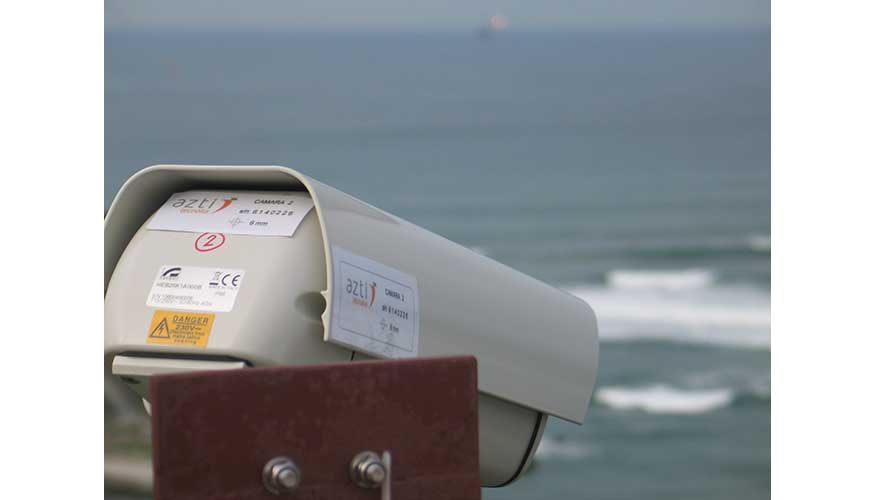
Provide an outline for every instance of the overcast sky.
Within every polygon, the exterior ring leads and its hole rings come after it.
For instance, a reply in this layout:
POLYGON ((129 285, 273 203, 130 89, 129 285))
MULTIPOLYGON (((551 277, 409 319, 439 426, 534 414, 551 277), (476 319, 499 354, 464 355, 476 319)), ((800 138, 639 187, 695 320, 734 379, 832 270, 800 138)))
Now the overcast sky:
POLYGON ((474 29, 496 13, 507 17, 511 29, 530 30, 560 29, 565 30, 762 28, 769 26, 770 2, 766 0, 430 0, 105 0, 105 23, 108 29, 244 29, 310 31, 456 30, 474 29))

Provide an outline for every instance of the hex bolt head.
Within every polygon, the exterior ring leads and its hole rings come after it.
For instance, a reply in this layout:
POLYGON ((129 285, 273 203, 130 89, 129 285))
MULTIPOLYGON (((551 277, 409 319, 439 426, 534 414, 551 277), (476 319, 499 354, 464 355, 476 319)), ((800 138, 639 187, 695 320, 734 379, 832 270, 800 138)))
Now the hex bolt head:
POLYGON ((363 488, 378 488, 386 479, 388 470, 379 455, 371 451, 364 451, 355 456, 350 463, 350 477, 355 484, 363 488))
POLYGON ((289 491, 295 490, 298 487, 300 480, 298 473, 295 469, 288 467, 283 467, 276 476, 278 485, 289 491))
POLYGON ((386 469, 382 463, 370 463, 366 468, 363 476, 374 484, 378 485, 382 483, 385 479, 386 475, 386 469))
POLYGON ((264 465, 262 477, 264 486, 267 490, 276 495, 286 495, 294 493, 299 486, 302 478, 300 470, 290 458, 280 456, 272 459, 264 465))

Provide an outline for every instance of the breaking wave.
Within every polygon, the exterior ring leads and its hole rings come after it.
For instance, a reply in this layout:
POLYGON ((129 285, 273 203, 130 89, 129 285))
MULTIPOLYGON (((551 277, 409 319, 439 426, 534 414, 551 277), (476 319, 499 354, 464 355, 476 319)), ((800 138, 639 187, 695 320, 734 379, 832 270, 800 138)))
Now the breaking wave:
POLYGON ((770 252, 771 248, 771 243, 769 235, 750 235, 747 240, 750 249, 756 252, 770 252))
POLYGON ((695 390, 683 390, 664 385, 653 385, 637 388, 614 386, 601 388, 595 393, 595 401, 599 404, 618 410, 635 410, 660 414, 700 414, 705 413, 729 406, 735 398, 735 394, 732 390, 727 388, 695 390))
POLYGON ((594 455, 595 451, 591 448, 572 441, 563 441, 557 440, 544 434, 535 453, 535 458, 541 460, 573 460, 583 458, 594 455))
POLYGON ((469 249, 474 252, 484 256, 489 256, 490 254, 489 250, 484 246, 470 246, 469 249))
POLYGON ((581 298, 591 305, 598 319, 601 341, 631 340, 668 340, 680 342, 715 344, 769 349, 770 344, 770 298, 768 290, 751 285, 719 285, 714 272, 706 270, 653 271, 630 271, 618 270, 606 274, 606 285, 588 285, 569 288, 569 292, 581 298))
POLYGON ((609 272, 606 277, 607 286, 615 289, 636 290, 691 290, 704 288, 713 284, 716 277, 712 271, 701 269, 688 269, 673 271, 645 271, 617 270, 609 272))

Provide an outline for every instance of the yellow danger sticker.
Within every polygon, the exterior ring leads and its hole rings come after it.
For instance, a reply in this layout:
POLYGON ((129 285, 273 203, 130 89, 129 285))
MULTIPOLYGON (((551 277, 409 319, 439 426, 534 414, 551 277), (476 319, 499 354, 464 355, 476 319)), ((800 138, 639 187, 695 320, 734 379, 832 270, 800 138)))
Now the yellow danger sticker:
POLYGON ((156 310, 149 328, 147 338, 148 343, 182 346, 201 347, 206 347, 209 336, 214 320, 215 315, 211 313, 197 313, 177 311, 168 311, 156 310))

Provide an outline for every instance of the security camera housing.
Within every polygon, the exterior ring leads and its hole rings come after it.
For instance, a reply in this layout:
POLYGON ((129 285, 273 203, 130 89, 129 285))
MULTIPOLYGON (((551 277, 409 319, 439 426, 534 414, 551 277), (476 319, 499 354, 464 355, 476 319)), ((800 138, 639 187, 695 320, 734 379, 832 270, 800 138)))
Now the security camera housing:
POLYGON ((501 486, 519 478, 532 460, 548 415, 582 424, 596 380, 598 353, 597 325, 593 310, 583 301, 283 166, 205 166, 159 165, 142 170, 128 180, 117 195, 105 219, 105 367, 145 397, 145 382, 150 375, 180 371, 329 363, 367 359, 419 357, 470 354, 478 358, 481 475, 483 486, 501 486))

